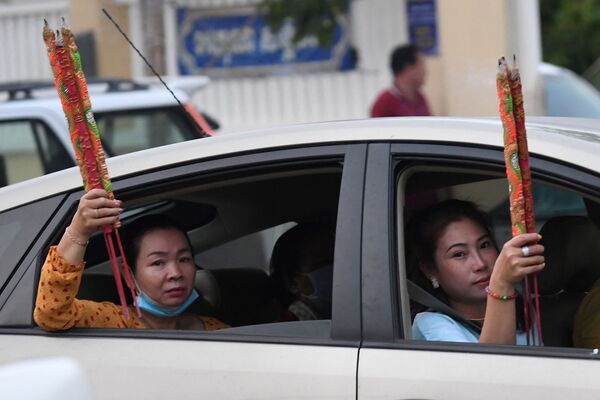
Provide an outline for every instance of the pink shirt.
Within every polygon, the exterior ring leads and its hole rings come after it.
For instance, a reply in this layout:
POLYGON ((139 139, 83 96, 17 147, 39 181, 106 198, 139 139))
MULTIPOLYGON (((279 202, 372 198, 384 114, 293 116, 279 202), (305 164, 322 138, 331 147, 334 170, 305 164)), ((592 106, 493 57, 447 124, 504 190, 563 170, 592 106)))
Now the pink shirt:
POLYGON ((395 87, 386 90, 379 95, 371 110, 371 117, 413 116, 430 116, 431 114, 427 102, 421 93, 417 91, 417 96, 415 101, 412 101, 405 97, 400 90, 395 87))

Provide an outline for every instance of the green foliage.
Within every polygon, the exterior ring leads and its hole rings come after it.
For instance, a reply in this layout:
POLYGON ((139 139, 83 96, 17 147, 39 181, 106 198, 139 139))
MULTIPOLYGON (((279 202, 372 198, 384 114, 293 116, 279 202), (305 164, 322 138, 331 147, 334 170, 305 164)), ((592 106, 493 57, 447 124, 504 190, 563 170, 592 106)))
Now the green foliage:
POLYGON ((278 33, 289 17, 295 29, 295 32, 292 40, 294 44, 298 44, 304 37, 314 35, 317 39, 320 45, 325 47, 331 45, 333 41, 338 18, 345 13, 348 0, 262 0, 258 7, 260 13, 264 13, 266 21, 273 33, 278 33))
POLYGON ((600 0, 540 0, 543 56, 544 60, 556 64, 569 68, 580 74, 600 56, 600 0))

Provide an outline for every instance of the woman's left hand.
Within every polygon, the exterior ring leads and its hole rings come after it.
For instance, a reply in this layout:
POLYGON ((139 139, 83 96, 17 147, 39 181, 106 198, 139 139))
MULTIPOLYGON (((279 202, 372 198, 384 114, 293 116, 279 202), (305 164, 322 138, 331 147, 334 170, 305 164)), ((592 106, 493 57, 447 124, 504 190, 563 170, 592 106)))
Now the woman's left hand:
POLYGON ((544 247, 536 242, 542 237, 536 233, 529 233, 516 236, 505 243, 496 261, 490 282, 490 287, 495 291, 499 293, 513 293, 515 284, 522 280, 525 276, 539 271, 543 269, 545 265, 544 252, 544 247))

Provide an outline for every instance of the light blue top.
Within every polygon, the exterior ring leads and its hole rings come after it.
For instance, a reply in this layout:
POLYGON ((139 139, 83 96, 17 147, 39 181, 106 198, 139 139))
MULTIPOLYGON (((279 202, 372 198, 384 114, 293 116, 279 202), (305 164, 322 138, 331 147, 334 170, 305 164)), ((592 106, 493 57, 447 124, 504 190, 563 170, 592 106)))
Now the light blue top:
MULTIPOLYGON (((440 341, 463 342, 475 343, 479 342, 479 334, 451 317, 442 313, 434 312, 423 312, 416 315, 412 327, 412 335, 414 340, 440 341)), ((526 345, 526 335, 522 332, 517 332, 516 339, 517 345, 526 345)))

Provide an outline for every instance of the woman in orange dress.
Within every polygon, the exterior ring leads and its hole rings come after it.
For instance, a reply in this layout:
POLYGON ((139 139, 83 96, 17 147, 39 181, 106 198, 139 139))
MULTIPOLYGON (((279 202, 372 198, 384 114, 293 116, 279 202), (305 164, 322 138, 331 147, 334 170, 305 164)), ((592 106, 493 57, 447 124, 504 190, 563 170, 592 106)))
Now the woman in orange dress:
POLYGON ((141 217, 129 224, 125 246, 126 257, 132 269, 139 293, 137 300, 141 313, 140 317, 133 306, 129 306, 129 319, 125 316, 120 305, 109 302, 97 302, 76 299, 85 264, 83 259, 89 239, 94 232, 104 226, 114 223, 122 211, 122 201, 110 199, 104 190, 92 189, 81 198, 77 211, 57 246, 51 247, 42 269, 34 313, 34 319, 41 328, 48 331, 63 330, 75 327, 104 328, 143 328, 166 329, 211 330, 226 328, 227 325, 213 318, 200 316, 185 311, 199 296, 194 287, 196 267, 190 242, 185 231, 165 216, 151 215, 141 217))

